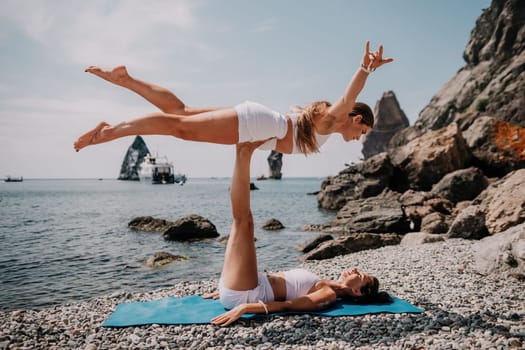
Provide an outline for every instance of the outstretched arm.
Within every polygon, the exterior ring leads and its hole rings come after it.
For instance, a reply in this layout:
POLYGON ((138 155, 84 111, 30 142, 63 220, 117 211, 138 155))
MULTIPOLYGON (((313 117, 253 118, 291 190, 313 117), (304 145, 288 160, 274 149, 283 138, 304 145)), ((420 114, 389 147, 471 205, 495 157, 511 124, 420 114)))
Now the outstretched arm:
POLYGON ((352 110, 356 101, 357 97, 363 88, 370 71, 374 70, 382 65, 393 61, 393 58, 387 58, 383 59, 383 46, 379 45, 378 51, 370 52, 370 42, 366 41, 365 50, 362 60, 361 65, 354 74, 343 95, 329 108, 329 114, 335 116, 337 119, 347 117, 352 110))
POLYGON ((321 288, 312 293, 293 300, 281 301, 276 301, 265 303, 252 303, 242 304, 219 316, 213 319, 212 323, 216 325, 227 326, 238 320, 241 316, 247 313, 252 313, 265 314, 286 311, 316 311, 322 309, 336 301, 336 294, 333 289, 327 285, 323 285, 321 288))

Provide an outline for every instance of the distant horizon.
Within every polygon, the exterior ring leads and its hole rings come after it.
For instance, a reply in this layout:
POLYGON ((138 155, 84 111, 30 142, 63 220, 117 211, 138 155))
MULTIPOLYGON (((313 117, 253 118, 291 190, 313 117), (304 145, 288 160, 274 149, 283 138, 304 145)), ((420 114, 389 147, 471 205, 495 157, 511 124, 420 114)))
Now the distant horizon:
MULTIPOLYGON (((446 0, 435 2, 379 0, 375 2, 336 0, 324 3, 308 0, 270 1, 260 2, 233 0, 226 3, 204 0, 184 0, 146 3, 136 0, 102 0, 95 2, 39 1, 37 6, 27 6, 28 2, 4 0, 0 20, 2 55, 0 69, 0 174, 33 178, 112 178, 117 176, 125 154, 133 139, 128 137, 74 152, 72 145, 76 138, 104 120, 112 124, 153 112, 155 108, 133 93, 84 72, 85 66, 96 65, 107 67, 124 64, 135 77, 172 89, 189 106, 232 106, 246 100, 257 101, 283 114, 293 105, 302 105, 317 100, 333 101, 341 95, 359 65, 366 41, 370 40, 372 49, 384 44, 384 55, 396 60, 372 73, 358 99, 374 107, 385 91, 394 92, 411 125, 431 99, 465 64, 462 55, 476 20, 492 1, 464 1, 446 0)), ((234 147, 185 141, 166 136, 143 136, 149 149, 167 157, 176 164, 177 171, 194 178, 227 177, 233 172, 234 147)), ((284 156, 282 172, 285 177, 325 177, 337 175, 346 163, 357 162, 362 158, 360 141, 345 143, 339 135, 333 135, 322 148, 320 154, 284 156)), ((267 174, 267 152, 255 152, 252 163, 252 174, 267 174)))
MULTIPOLYGON (((100 180, 98 179, 107 180, 112 180, 134 182, 141 182, 138 180, 126 180, 118 179, 117 177, 113 178, 109 177, 92 177, 80 178, 82 177, 74 178, 62 178, 58 177, 54 178, 48 177, 49 178, 41 177, 23 177, 24 182, 26 180, 30 181, 35 180, 100 180)), ((284 176, 280 179, 271 179, 269 178, 261 180, 255 180, 258 181, 279 181, 287 179, 321 179, 327 177, 319 176, 284 176)), ((187 177, 188 181, 190 179, 231 179, 233 176, 212 176, 208 177, 187 177)), ((259 175, 251 175, 249 179, 256 179, 259 175)), ((0 180, 0 182, 4 182, 4 179, 8 177, 6 176, 0 180)), ((19 176, 10 176, 14 178, 19 178, 19 176)), ((175 185, 182 185, 175 183, 175 185)))

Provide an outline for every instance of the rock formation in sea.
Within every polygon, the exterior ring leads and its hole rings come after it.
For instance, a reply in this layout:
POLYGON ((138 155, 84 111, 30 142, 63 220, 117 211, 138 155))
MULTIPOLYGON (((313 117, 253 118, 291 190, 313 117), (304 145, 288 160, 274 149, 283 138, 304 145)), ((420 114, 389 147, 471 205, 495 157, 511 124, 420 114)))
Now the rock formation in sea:
POLYGON ((193 214, 178 219, 174 222, 162 219, 157 219, 150 216, 143 216, 134 218, 128 223, 128 227, 133 230, 149 232, 162 232, 164 240, 185 241, 191 241, 211 238, 215 238, 219 236, 215 225, 208 219, 199 215, 193 214))
POLYGON ((267 230, 280 230, 285 228, 285 226, 278 220, 274 218, 272 218, 266 221, 266 222, 262 227, 262 229, 267 230))
POLYGON ((377 100, 374 111, 374 128, 364 137, 362 153, 363 153, 365 159, 367 159, 382 152, 386 151, 389 143, 394 134, 403 129, 409 126, 409 121, 405 114, 401 108, 397 99, 393 91, 389 91, 384 93, 380 100, 377 100))
POLYGON ((160 267, 175 261, 181 261, 188 260, 188 258, 183 256, 177 255, 172 254, 168 252, 160 251, 162 252, 155 252, 154 255, 145 260, 145 265, 149 267, 160 267))
POLYGON ((270 171, 269 178, 272 179, 281 179, 282 177, 281 168, 282 170, 283 161, 282 163, 283 154, 272 150, 270 154, 267 159, 269 167, 269 173, 270 171))
MULTIPOLYGON (((337 176, 326 178, 317 196, 319 207, 337 211, 336 220, 318 227, 324 232, 353 238, 363 233, 381 235, 418 233, 406 240, 406 244, 429 242, 446 238, 481 239, 486 236, 494 236, 522 226, 525 221, 525 120, 525 9, 521 0, 493 0, 491 6, 483 12, 473 29, 464 54, 466 65, 437 93, 420 113, 415 125, 401 129, 392 136, 383 152, 374 155, 379 146, 368 147, 364 154, 369 156, 362 162, 347 166, 337 176)), ((329 245, 330 254, 343 254, 350 239, 335 238, 329 245)), ((516 247, 523 247, 523 235, 517 235, 516 247)), ((495 257, 494 261, 506 260, 495 257)))
POLYGON ((132 144, 128 149, 122 163, 120 172, 118 180, 123 180, 140 181, 138 173, 140 165, 143 161, 146 155, 150 153, 148 148, 146 144, 141 136, 136 136, 132 144))

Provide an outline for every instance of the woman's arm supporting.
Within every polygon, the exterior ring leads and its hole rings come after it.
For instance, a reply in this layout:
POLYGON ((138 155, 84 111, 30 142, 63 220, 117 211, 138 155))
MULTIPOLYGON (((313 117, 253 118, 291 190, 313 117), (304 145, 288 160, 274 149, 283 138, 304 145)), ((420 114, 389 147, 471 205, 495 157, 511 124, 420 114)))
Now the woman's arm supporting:
POLYGON ((374 70, 382 65, 393 61, 393 58, 382 58, 383 50, 383 45, 379 46, 378 51, 374 52, 370 52, 370 42, 366 41, 365 50, 361 65, 354 74, 344 93, 329 109, 329 114, 339 118, 347 117, 352 110, 356 101, 357 97, 362 90, 366 82, 370 70, 374 70))
POLYGON ((232 309, 225 313, 218 316, 212 320, 212 323, 216 325, 227 326, 233 323, 243 315, 247 313, 254 313, 258 314, 273 313, 287 311, 315 311, 320 310, 336 301, 336 295, 333 289, 326 285, 325 285, 316 291, 307 295, 298 298, 293 300, 281 301, 274 301, 266 303, 252 303, 242 304, 232 309))

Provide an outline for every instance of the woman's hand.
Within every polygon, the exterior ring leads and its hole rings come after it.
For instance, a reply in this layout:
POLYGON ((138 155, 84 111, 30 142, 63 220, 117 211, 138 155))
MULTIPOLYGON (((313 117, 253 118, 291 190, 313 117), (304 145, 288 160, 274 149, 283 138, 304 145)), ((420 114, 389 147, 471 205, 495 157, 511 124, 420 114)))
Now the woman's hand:
POLYGON ((375 69, 385 64, 393 61, 393 58, 382 58, 383 52, 383 46, 380 44, 378 50, 374 52, 370 52, 370 43, 371 42, 367 41, 365 46, 365 50, 364 55, 362 61, 362 66, 367 69, 375 69))
POLYGON ((202 298, 207 299, 219 299, 220 296, 218 291, 215 291, 215 292, 203 294, 202 297, 202 298))
POLYGON ((227 326, 231 324, 240 318, 245 312, 245 307, 244 309, 245 304, 241 304, 232 309, 227 312, 220 315, 211 320, 211 323, 215 325, 223 326, 227 326))

